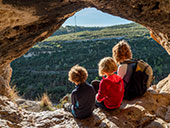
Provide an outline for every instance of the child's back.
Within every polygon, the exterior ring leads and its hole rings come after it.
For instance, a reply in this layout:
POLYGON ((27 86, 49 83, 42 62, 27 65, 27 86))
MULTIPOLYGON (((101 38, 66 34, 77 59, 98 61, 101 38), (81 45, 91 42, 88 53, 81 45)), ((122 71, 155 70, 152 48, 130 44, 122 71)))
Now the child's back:
POLYGON ((130 45, 124 40, 123 40, 118 43, 112 48, 113 57, 114 59, 119 65, 117 72, 118 75, 123 79, 125 87, 125 92, 124 99, 126 99, 130 100, 139 96, 141 96, 146 92, 147 88, 151 85, 153 77, 153 72, 151 66, 149 65, 145 62, 141 60, 133 60, 132 57, 132 53, 130 45))
POLYGON ((77 66, 73 66, 69 72, 68 77, 69 75, 69 80, 74 83, 76 88, 72 91, 71 95, 71 99, 72 105, 68 105, 70 106, 66 107, 66 110, 70 111, 74 116, 75 117, 80 119, 85 118, 91 115, 94 108, 95 102, 95 91, 92 85, 88 84, 86 81, 88 74, 86 69, 80 66, 76 65, 77 66))
POLYGON ((118 75, 114 74, 106 78, 103 78, 100 83, 99 88, 97 100, 99 101, 102 100, 104 94, 105 99, 103 100, 104 102, 104 104, 107 108, 112 109, 120 107, 121 103, 123 99, 124 93, 124 87, 123 80, 118 75))
POLYGON ((97 101, 96 105, 105 109, 114 109, 120 107, 120 105, 123 99, 124 93, 124 85, 123 81, 120 76, 119 76, 113 73, 117 70, 117 66, 113 58, 109 57, 105 57, 100 61, 98 65, 99 67, 99 75, 102 76, 106 76, 106 78, 104 78, 100 81, 99 88, 96 100, 98 100, 97 101))
POLYGON ((73 109, 73 113, 75 114, 74 116, 78 118, 83 118, 87 117, 92 114, 93 108, 94 110, 95 100, 95 91, 93 87, 89 84, 86 82, 83 83, 79 85, 77 85, 77 87, 73 90, 71 100, 72 98, 73 109))

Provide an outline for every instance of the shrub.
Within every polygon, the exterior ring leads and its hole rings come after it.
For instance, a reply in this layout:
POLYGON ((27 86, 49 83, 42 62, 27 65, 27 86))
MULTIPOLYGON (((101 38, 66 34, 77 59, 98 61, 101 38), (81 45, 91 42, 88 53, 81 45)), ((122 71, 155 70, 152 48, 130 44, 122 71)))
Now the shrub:
POLYGON ((54 110, 52 104, 52 103, 49 98, 47 94, 48 93, 43 93, 43 95, 40 102, 40 106, 43 110, 47 110, 52 111, 54 110))
POLYGON ((59 109, 59 108, 63 108, 63 105, 66 103, 71 103, 71 95, 70 94, 66 94, 62 99, 60 99, 59 105, 58 103, 56 107, 59 109))
POLYGON ((7 87, 7 91, 8 91, 7 97, 11 99, 13 101, 14 101, 19 98, 18 93, 16 90, 16 86, 15 84, 12 88, 8 83, 7 87))

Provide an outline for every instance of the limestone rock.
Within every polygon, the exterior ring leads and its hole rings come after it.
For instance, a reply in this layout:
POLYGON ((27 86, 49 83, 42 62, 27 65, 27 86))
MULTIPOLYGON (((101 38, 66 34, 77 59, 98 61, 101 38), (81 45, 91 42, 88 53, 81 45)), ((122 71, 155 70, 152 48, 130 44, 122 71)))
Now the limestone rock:
POLYGON ((167 111, 165 117, 165 121, 169 122, 170 124, 170 106, 168 106, 167 111))
MULTIPOLYGON (((24 108, 21 108, 16 104, 22 104, 26 102, 31 104, 36 107, 36 101, 29 101, 21 100, 16 103, 11 102, 8 98, 4 96, 0 96, 0 127, 19 128, 29 128, 27 127, 34 128, 137 128, 135 127, 144 128, 170 128, 170 93, 162 93, 156 92, 156 88, 152 88, 152 91, 148 91, 141 97, 135 99, 131 101, 124 100, 120 108, 113 110, 108 111, 98 108, 94 108, 93 115, 85 119, 81 120, 74 118, 71 113, 64 111, 64 109, 58 109, 54 111, 38 111, 40 112, 31 111, 31 106, 28 110, 24 108)), ((161 88, 158 84, 160 90, 165 87, 162 84, 161 88)))
POLYGON ((152 123, 145 128, 168 128, 169 126, 169 124, 165 122, 165 121, 160 118, 156 118, 155 120, 151 122, 152 123))
POLYGON ((6 65, 6 66, 2 68, 2 71, 0 68, 0 86, 1 90, 0 88, 0 94, 3 95, 8 96, 8 88, 7 88, 9 84, 12 74, 12 67, 11 69, 10 65, 6 65))
POLYGON ((1 121, 0 125, 2 128, 4 124, 5 125, 6 125, 10 127, 16 127, 16 128, 21 126, 20 124, 23 118, 23 117, 20 110, 18 108, 16 104, 12 102, 6 97, 0 96, 0 123, 1 121), (2 126, 1 125, 2 122, 2 126))
POLYGON ((156 87, 158 92, 161 93, 170 93, 170 85, 169 87, 170 83, 170 74, 169 76, 158 83, 156 87))
POLYGON ((15 101, 16 103, 19 107, 20 108, 27 110, 27 111, 38 112, 42 111, 41 107, 40 106, 40 102, 38 101, 32 101, 19 98, 20 99, 18 99, 15 101))

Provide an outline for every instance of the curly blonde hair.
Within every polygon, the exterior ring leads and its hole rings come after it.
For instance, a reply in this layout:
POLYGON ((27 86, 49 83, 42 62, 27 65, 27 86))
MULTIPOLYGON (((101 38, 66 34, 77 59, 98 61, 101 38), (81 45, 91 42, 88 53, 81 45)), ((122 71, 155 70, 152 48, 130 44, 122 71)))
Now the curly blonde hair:
POLYGON ((100 77, 101 76, 105 75, 105 73, 111 74, 115 72, 117 70, 117 66, 113 58, 111 57, 106 57, 102 59, 101 59, 99 63, 98 62, 99 72, 100 77))
POLYGON ((81 84, 81 83, 85 82, 88 76, 88 73, 86 69, 85 68, 78 65, 76 65, 72 67, 69 72, 68 75, 69 78, 67 79, 73 83, 81 84))
POLYGON ((132 59, 132 53, 130 45, 124 40, 120 41, 118 41, 120 42, 116 44, 112 49, 112 56, 116 62, 116 63, 120 64, 119 63, 126 61, 124 60, 132 59))

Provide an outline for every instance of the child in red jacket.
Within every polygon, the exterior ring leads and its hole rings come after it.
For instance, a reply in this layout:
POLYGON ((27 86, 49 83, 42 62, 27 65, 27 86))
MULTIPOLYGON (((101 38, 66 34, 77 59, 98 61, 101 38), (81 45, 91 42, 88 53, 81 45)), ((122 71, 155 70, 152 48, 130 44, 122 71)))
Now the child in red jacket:
MULTIPOLYGON (((96 106, 106 109, 114 109, 120 107, 121 103, 123 99, 124 93, 124 85, 123 81, 120 76, 119 76, 113 73, 116 72, 117 68, 117 66, 113 58, 109 57, 105 57, 100 61, 98 65, 99 69, 99 75, 102 76, 106 76, 106 78, 102 77, 104 78, 100 81, 99 88, 98 92, 96 96, 96 106)), ((92 83, 94 86, 94 81, 92 83)))

